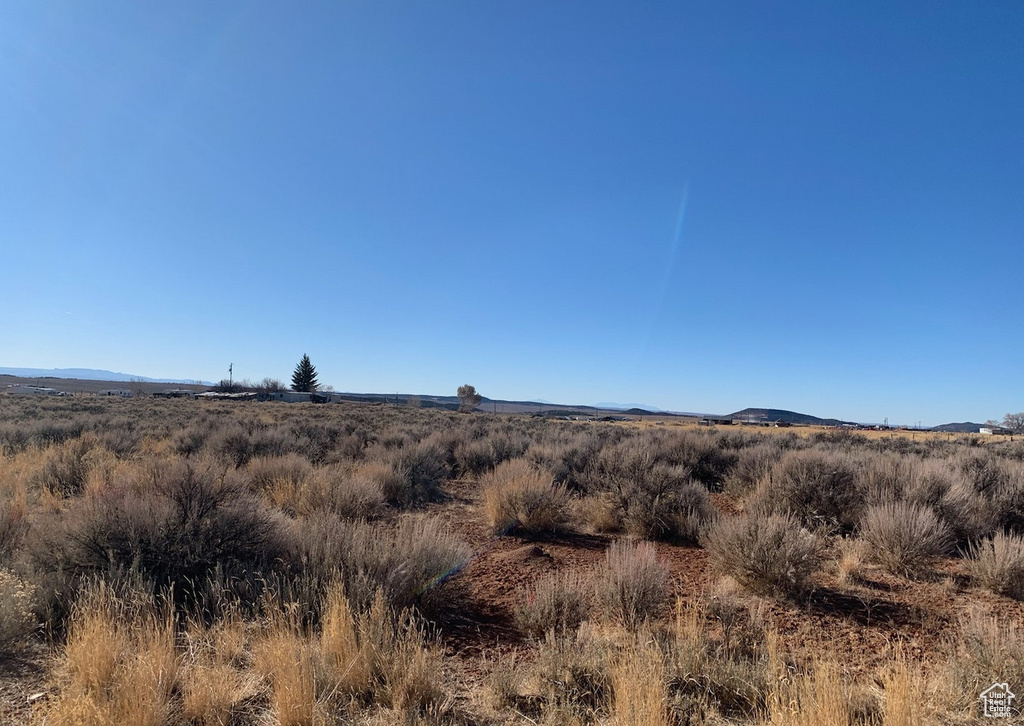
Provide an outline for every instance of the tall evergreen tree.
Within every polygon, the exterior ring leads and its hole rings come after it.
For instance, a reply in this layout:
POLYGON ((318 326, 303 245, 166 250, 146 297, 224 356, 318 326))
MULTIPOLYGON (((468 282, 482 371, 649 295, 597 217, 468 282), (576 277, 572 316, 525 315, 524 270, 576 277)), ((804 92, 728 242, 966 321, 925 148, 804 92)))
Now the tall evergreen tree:
POLYGON ((293 372, 291 387, 293 391, 302 392, 315 392, 318 388, 317 373, 307 354, 305 353, 293 372))

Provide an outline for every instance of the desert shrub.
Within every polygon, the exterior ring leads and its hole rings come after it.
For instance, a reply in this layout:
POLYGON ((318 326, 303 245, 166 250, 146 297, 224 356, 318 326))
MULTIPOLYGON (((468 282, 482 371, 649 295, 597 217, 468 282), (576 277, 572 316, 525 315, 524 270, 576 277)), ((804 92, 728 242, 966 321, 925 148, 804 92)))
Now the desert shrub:
POLYGON ((171 450, 182 456, 195 456, 201 452, 211 435, 212 430, 209 424, 205 422, 198 422, 176 431, 171 435, 171 450))
POLYGON ((514 613, 516 623, 522 631, 534 638, 540 639, 550 631, 557 637, 573 633, 586 618, 590 607, 588 596, 588 583, 580 573, 574 570, 550 574, 528 588, 523 599, 516 607, 514 613))
POLYGON ((293 423, 285 430, 290 448, 299 453, 312 463, 317 464, 324 462, 333 451, 342 435, 342 430, 333 425, 315 423, 302 421, 293 423))
POLYGON ((457 446, 454 453, 456 461, 456 469, 459 475, 465 477, 478 477, 494 466, 491 449, 488 441, 482 440, 463 442, 457 446))
POLYGON ((755 593, 796 598, 805 593, 821 561, 821 549, 817 538, 803 527, 798 519, 788 514, 778 514, 755 511, 728 518, 722 518, 705 533, 702 543, 708 552, 710 562, 717 570, 734 578, 745 587, 755 593))
POLYGON ((939 519, 931 508, 904 502, 891 502, 870 506, 865 513, 861 525, 861 536, 868 546, 868 557, 891 573, 913 578, 927 567, 938 557, 946 553, 950 546, 950 537, 948 529, 939 519))
POLYGON ((400 477, 392 482, 394 486, 386 487, 384 492, 388 503, 398 506, 408 506, 440 499, 442 492, 441 483, 452 475, 452 467, 449 461, 449 452, 438 441, 428 439, 417 443, 407 445, 393 451, 389 458, 389 462, 400 477))
POLYGON ((806 526, 813 527, 838 528, 845 531, 853 531, 863 510, 864 498, 858 487, 855 466, 848 456, 838 453, 816 450, 805 450, 786 453, 773 469, 769 479, 762 482, 755 495, 757 504, 779 514, 791 513, 806 526))
POLYGON ((998 529, 999 513, 995 511, 993 502, 989 497, 976 491, 970 480, 962 474, 955 474, 951 484, 934 507, 936 513, 949 530, 952 542, 958 547, 963 548, 982 537, 992 534, 998 529))
POLYGON ((102 445, 112 452, 119 458, 125 458, 136 452, 143 436, 133 420, 126 418, 118 418, 111 420, 97 422, 92 429, 102 445))
POLYGON ((914 467, 908 457, 888 453, 865 456, 861 461, 861 468, 859 473, 860 483, 867 504, 874 504, 902 499, 907 488, 914 474, 914 467))
POLYGON ((492 433, 485 437, 470 441, 459 442, 454 450, 456 469, 461 476, 478 477, 488 470, 508 460, 522 456, 528 447, 528 441, 524 437, 511 435, 507 433, 492 433))
POLYGON ((87 422, 86 418, 59 416, 31 416, 27 425, 22 429, 27 435, 26 447, 30 445, 46 446, 61 443, 68 440, 80 437, 85 429, 87 422))
POLYGON ((864 446, 868 443, 868 439, 864 434, 856 433, 847 429, 834 428, 823 431, 818 431, 812 435, 811 440, 816 444, 824 444, 839 448, 851 449, 864 446))
POLYGON ((373 466, 361 465, 353 469, 337 466, 321 467, 315 470, 302 489, 298 502, 298 514, 309 516, 318 512, 327 512, 346 519, 373 519, 382 514, 385 508, 385 499, 382 486, 373 466))
POLYGON ((654 546, 647 542, 635 543, 620 540, 612 543, 606 553, 604 562, 595 570, 594 585, 595 600, 598 610, 610 618, 634 628, 644 621, 657 615, 663 606, 668 594, 668 568, 666 564, 658 560, 654 546))
POLYGON ((283 456, 271 457, 260 457, 252 459, 248 462, 246 468, 251 488, 259 492, 267 492, 277 489, 299 490, 312 473, 314 469, 308 460, 298 454, 291 453, 283 456))
POLYGON ((702 531, 718 517, 705 486, 689 482, 651 496, 637 496, 623 516, 623 526, 629 534, 649 539, 661 539, 696 545, 702 531))
POLYGON ((395 529, 359 521, 346 521, 330 515, 317 515, 302 524, 300 536, 300 554, 302 558, 303 576, 316 579, 313 588, 321 590, 333 579, 340 578, 349 597, 357 607, 367 607, 379 589, 390 604, 397 609, 414 606, 429 610, 452 604, 444 599, 452 591, 441 587, 468 563, 472 550, 448 531, 437 520, 415 517, 402 518, 395 529))
POLYGON ((672 440, 667 452, 662 458, 670 465, 683 467, 689 471, 689 476, 702 484, 711 491, 720 491, 723 482, 739 457, 733 452, 722 448, 709 436, 686 432, 672 440))
POLYGON ((527 460, 521 458, 507 461, 501 464, 482 478, 484 508, 488 525, 494 534, 506 534, 510 533, 534 535, 560 531, 565 524, 568 493, 565 488, 552 482, 550 476, 534 468, 527 460))
POLYGON ((588 492, 589 471, 592 462, 602 448, 604 442, 598 437, 588 433, 560 439, 544 440, 530 447, 526 452, 527 458, 541 469, 551 472, 556 484, 563 484, 572 492, 588 492))
POLYGON ((39 485, 63 496, 73 496, 79 494, 84 489, 90 469, 90 456, 94 450, 101 448, 98 439, 93 434, 85 434, 77 438, 68 440, 50 447, 43 452, 43 463, 35 478, 39 485))
POLYGON ((713 518, 714 511, 706 492, 702 494, 691 478, 689 468, 660 461, 654 446, 637 445, 628 440, 601 452, 587 471, 588 489, 595 494, 587 506, 589 524, 598 531, 618 531, 623 528, 631 534, 645 538, 692 541, 700 527, 713 518))
POLYGON ((970 546, 967 552, 967 571, 978 584, 997 593, 1003 594, 1016 599, 1024 599, 1024 537, 1018 534, 1001 532, 970 546))
POLYGON ((916 461, 911 469, 909 478, 903 492, 904 499, 911 503, 936 508, 940 506, 945 496, 954 485, 958 478, 955 473, 942 463, 934 460, 916 461))
POLYGON ((0 568, 0 660, 19 648, 37 627, 37 622, 33 613, 33 587, 7 569, 0 568))
POLYGON ((954 466, 967 477, 976 492, 985 494, 999 488, 1008 478, 1007 468, 995 455, 988 451, 968 450, 967 452, 961 453, 954 459, 954 466))
POLYGON ((736 454, 736 461, 723 482, 723 490, 734 496, 745 496, 757 487, 759 483, 769 475, 783 453, 783 449, 768 443, 764 443, 739 449, 736 454))
POLYGON ((286 550, 286 538, 281 522, 240 485, 207 466, 198 466, 182 459, 156 463, 135 487, 113 487, 75 502, 33 528, 29 552, 34 563, 40 570, 77 576, 101 574, 112 569, 134 569, 160 590, 172 586, 178 604, 194 604, 206 581, 218 573, 225 578, 269 571, 286 550))
POLYGON ((1008 530, 1024 534, 1024 466, 1018 463, 1005 465, 1005 476, 991 491, 992 510, 996 515, 996 528, 1008 530))
POLYGON ((207 445, 213 452, 237 468, 244 467, 251 459, 259 457, 281 457, 294 450, 294 442, 290 437, 288 431, 278 426, 269 426, 257 421, 238 421, 219 427, 213 431, 208 440, 207 445))
POLYGON ((236 467, 245 466, 255 455, 254 447, 248 430, 239 423, 217 428, 210 436, 207 442, 212 452, 225 459, 236 467))

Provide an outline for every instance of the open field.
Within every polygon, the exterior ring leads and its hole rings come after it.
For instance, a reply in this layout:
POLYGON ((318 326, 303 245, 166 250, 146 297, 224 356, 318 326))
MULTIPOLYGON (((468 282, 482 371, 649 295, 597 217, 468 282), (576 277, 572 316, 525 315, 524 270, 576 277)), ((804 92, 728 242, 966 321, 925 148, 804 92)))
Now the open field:
POLYGON ((1 396, 0 401, 0 722, 36 724, 495 724, 956 724, 984 722, 979 695, 996 682, 1024 688, 1024 442, 942 434, 697 426, 650 422, 588 423, 389 406, 1 396))

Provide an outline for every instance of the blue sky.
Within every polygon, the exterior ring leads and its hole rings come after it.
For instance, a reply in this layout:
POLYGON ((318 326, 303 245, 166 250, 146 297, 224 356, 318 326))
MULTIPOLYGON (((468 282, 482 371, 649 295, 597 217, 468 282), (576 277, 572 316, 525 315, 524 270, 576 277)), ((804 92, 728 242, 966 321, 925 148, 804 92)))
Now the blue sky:
POLYGON ((0 13, 0 366, 103 368, 156 377, 220 379, 233 362, 236 377, 286 379, 304 352, 337 390, 449 394, 466 381, 491 397, 576 402, 639 401, 671 409, 724 413, 748 406, 777 407, 855 420, 929 424, 991 418, 1024 408, 1019 294, 1024 268, 1024 4, 1019 2, 701 3, 556 2, 93 3, 10 0, 0 13))

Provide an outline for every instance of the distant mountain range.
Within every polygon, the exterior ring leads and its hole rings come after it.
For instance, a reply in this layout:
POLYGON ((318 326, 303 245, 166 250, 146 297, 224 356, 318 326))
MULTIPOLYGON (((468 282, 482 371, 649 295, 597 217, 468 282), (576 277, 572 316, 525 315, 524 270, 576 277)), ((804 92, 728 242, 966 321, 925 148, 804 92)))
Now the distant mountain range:
POLYGON ((185 379, 152 378, 97 369, 74 368, 48 369, 23 368, 0 367, 0 375, 6 375, 24 378, 52 378, 107 381, 120 382, 131 382, 136 381, 158 383, 166 383, 214 385, 208 382, 185 379))

